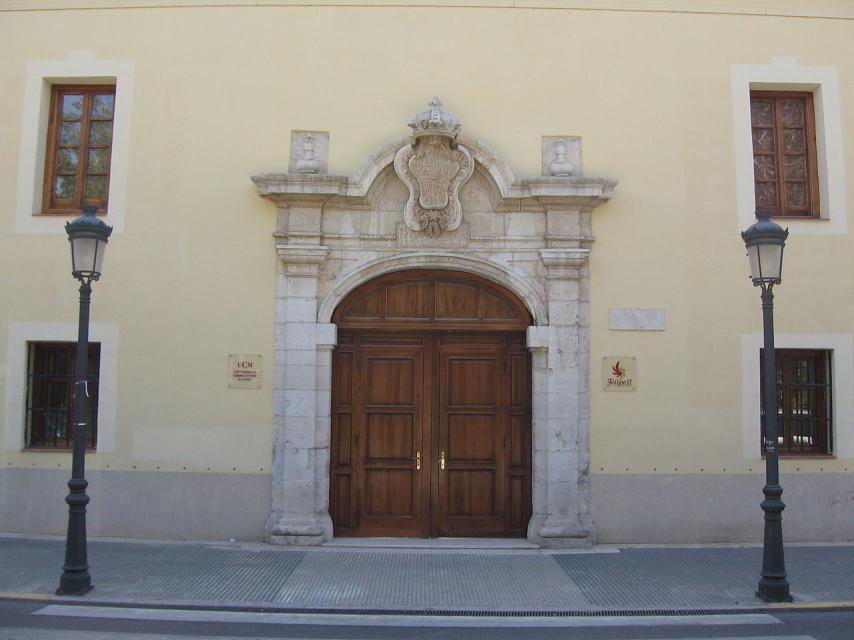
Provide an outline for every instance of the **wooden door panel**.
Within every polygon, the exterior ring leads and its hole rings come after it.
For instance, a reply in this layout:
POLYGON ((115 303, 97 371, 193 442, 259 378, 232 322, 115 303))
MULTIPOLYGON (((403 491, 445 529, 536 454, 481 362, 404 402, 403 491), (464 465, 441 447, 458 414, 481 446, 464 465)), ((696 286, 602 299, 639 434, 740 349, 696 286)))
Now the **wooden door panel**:
POLYGON ((354 496, 353 476, 354 472, 352 448, 353 438, 353 410, 355 353, 352 349, 352 341, 343 335, 339 342, 339 346, 333 354, 332 407, 330 471, 330 512, 334 525, 336 535, 353 535, 354 520, 353 516, 354 496))
POLYGON ((448 463, 465 462, 473 463, 480 462, 492 464, 496 464, 496 431, 501 429, 494 414, 481 415, 453 413, 449 411, 447 422, 448 436, 447 440, 446 457, 448 463))
POLYGON ((416 484, 413 480, 413 473, 407 469, 381 468, 368 468, 365 473, 365 507, 362 515, 369 518, 378 517, 417 518, 415 508, 420 496, 415 496, 416 484))
POLYGON ((427 411, 424 390, 425 379, 424 370, 425 357, 423 347, 363 345, 358 346, 358 396, 354 403, 355 490, 356 535, 395 535, 410 536, 427 535, 427 483, 417 463, 417 454, 423 450, 424 428, 427 411))
POLYGON ((413 413, 368 413, 365 420, 366 458, 372 463, 388 462, 392 464, 405 464, 415 456, 414 417, 413 413))
POLYGON ((483 317, 487 320, 508 320, 516 317, 518 313, 509 302, 490 292, 484 292, 484 310, 483 317))
POLYGON ((523 334, 509 339, 508 350, 509 376, 509 403, 508 412, 509 425, 506 457, 508 468, 506 511, 506 536, 525 536, 532 509, 531 503, 532 449, 531 418, 531 378, 530 357, 523 334))
POLYGON ((330 492, 330 509, 335 529, 335 535, 352 535, 351 529, 353 525, 352 516, 352 498, 351 473, 338 473, 334 471, 332 473, 330 492))
POLYGON ((480 290, 477 286, 454 282, 437 282, 435 286, 435 314, 437 319, 453 319, 462 318, 474 320, 478 319, 480 310, 479 295, 480 290))
POLYGON ((338 411, 335 416, 337 427, 335 434, 335 455, 333 459, 333 464, 338 467, 350 469, 352 462, 351 450, 352 434, 352 415, 350 412, 338 411))
POLYGON ((430 320, 432 302, 431 298, 432 288, 431 284, 426 282, 406 282, 398 284, 390 284, 386 289, 386 317, 390 320, 413 319, 430 320))
POLYGON ((438 449, 441 457, 444 451, 444 470, 439 463, 437 528, 438 535, 495 535, 504 531, 504 511, 506 464, 504 460, 507 397, 504 370, 505 354, 501 346, 459 343, 439 346, 439 380, 438 449))
MULTIPOLYGON (((531 510, 530 360, 523 335, 482 332, 463 333, 359 331, 340 335, 333 361, 330 509, 337 535, 374 536, 524 536, 531 510), (439 470, 440 452, 444 452, 445 470, 439 470), (417 453, 421 453, 421 470, 417 469, 417 453)), ((402 299, 423 300, 423 292, 417 288, 398 292, 402 299)))
POLYGON ((465 519, 469 521, 457 526, 474 527, 474 518, 493 517, 497 515, 496 474, 492 469, 477 470, 471 469, 452 469, 447 470, 447 515, 449 519, 465 519))
POLYGON ((366 355, 367 364, 362 383, 366 393, 365 400, 368 406, 381 405, 414 407, 415 399, 416 375, 415 371, 416 363, 412 357, 402 357, 371 355, 366 355))
POLYGON ((511 415, 509 418, 509 432, 507 442, 508 447, 507 456, 510 469, 525 469, 526 465, 526 455, 529 449, 526 439, 529 435, 528 422, 525 415, 511 415))
POLYGON ((510 404, 511 410, 519 410, 523 411, 529 406, 530 400, 529 382, 530 376, 529 370, 527 366, 528 355, 526 351, 521 351, 525 345, 517 345, 517 352, 511 352, 509 356, 510 372, 510 404))
POLYGON ((509 535, 515 534, 524 536, 530 515, 528 505, 531 501, 527 498, 528 484, 524 475, 510 475, 508 486, 509 485, 507 505, 507 528, 506 533, 509 535))
POLYGON ((532 323, 531 315, 519 299, 501 286, 473 275, 459 272, 430 270, 413 270, 388 274, 368 282, 351 292, 336 308, 331 320, 341 329, 357 329, 367 331, 410 331, 483 330, 524 332, 532 323))
POLYGON ((463 353, 457 356, 449 356, 447 362, 447 402, 449 410, 482 408, 494 410, 497 408, 499 392, 496 386, 499 373, 495 355, 484 357, 470 356, 463 353))

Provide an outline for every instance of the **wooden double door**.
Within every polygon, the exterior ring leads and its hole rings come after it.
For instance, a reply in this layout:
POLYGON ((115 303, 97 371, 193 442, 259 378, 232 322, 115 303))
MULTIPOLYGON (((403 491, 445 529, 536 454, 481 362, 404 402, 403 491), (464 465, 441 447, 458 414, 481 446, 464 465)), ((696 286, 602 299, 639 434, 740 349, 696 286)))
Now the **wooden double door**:
POLYGON ((524 537, 531 509, 530 362, 523 333, 518 332, 411 331, 341 330, 333 361, 333 383, 330 505, 337 536, 491 536, 524 537))

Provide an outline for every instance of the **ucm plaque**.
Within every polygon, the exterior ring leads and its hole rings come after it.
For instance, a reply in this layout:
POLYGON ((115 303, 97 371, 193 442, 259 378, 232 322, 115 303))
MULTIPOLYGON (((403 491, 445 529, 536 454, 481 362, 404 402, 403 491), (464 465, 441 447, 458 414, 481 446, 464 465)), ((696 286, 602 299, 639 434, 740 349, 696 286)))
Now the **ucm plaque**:
POLYGON ((230 354, 228 360, 228 388, 257 389, 261 388, 261 354, 230 354))

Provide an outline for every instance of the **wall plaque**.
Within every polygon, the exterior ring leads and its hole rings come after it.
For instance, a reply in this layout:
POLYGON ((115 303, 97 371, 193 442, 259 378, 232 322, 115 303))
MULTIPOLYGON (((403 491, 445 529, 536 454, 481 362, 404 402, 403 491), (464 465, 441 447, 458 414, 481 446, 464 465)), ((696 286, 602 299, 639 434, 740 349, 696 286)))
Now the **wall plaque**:
POLYGON ((626 308, 614 307, 610 309, 609 329, 613 330, 648 331, 664 331, 666 328, 666 310, 662 308, 626 308))
POLYGON ((603 358, 602 369, 602 383, 604 391, 635 391, 638 386, 636 357, 610 356, 603 358))
POLYGON ((261 388, 261 354, 230 354, 228 360, 228 388, 257 389, 261 388))

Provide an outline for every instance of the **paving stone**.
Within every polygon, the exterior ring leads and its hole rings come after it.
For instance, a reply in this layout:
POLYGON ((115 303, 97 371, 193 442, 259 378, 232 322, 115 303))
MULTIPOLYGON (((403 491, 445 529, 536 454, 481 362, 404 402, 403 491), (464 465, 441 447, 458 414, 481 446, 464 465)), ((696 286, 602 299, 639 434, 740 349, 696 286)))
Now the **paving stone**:
POLYGON ((402 608, 519 610, 590 609, 590 603, 570 577, 560 569, 551 556, 509 552, 487 554, 340 552, 317 551, 309 553, 277 597, 277 601, 290 606, 306 606, 352 608, 374 607, 388 609, 402 608))
MULTIPOLYGON (((287 549, 259 544, 163 543, 89 540, 89 560, 95 590, 84 599, 143 602, 263 605, 292 609, 508 612, 705 609, 760 606, 755 591, 761 567, 761 547, 637 548, 601 549, 608 552, 546 552, 528 549, 375 549, 365 548, 287 549)), ((785 558, 795 602, 854 602, 854 546, 850 545, 787 546, 785 558)), ((0 593, 52 595, 58 583, 64 552, 63 540, 0 536, 0 593)))
POLYGON ((673 548, 659 549, 621 549, 619 554, 564 554, 555 556, 555 560, 579 586, 592 603, 604 608, 623 608, 630 604, 635 608, 704 608, 709 607, 754 606, 760 602, 754 595, 761 559, 761 548, 702 549, 673 548))
MULTIPOLYGON (((306 553, 300 550, 257 549, 197 544, 159 544, 89 541, 88 556, 92 581, 96 588, 91 597, 117 599, 180 600, 223 602, 271 602, 306 553)), ((64 558, 64 541, 0 538, 0 553, 4 570, 0 574, 0 591, 22 593, 53 594, 57 587, 64 558)))

